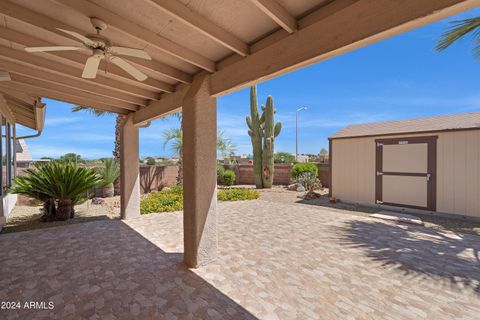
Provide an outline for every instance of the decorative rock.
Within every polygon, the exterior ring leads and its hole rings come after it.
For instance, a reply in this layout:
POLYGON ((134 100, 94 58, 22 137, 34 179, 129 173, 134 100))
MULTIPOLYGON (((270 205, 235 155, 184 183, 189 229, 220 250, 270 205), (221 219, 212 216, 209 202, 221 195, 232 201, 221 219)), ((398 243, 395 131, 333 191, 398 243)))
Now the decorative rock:
POLYGON ((97 205, 103 205, 105 203, 105 199, 96 197, 92 198, 92 204, 97 205))
POLYGON ((305 188, 301 185, 298 185, 296 191, 299 192, 305 192, 305 188))
POLYGON ((287 190, 292 191, 296 191, 298 187, 298 185, 299 184, 296 183, 288 185, 287 190))

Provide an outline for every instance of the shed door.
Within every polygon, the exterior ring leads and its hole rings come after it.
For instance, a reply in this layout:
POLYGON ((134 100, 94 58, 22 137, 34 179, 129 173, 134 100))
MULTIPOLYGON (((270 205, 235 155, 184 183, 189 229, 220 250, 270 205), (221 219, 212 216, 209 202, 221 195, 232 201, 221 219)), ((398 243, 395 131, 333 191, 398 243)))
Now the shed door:
POLYGON ((382 139, 376 140, 376 203, 383 204, 435 211, 436 207, 436 201, 435 197, 436 189, 436 141, 437 137, 410 137, 412 138, 392 139, 382 139))

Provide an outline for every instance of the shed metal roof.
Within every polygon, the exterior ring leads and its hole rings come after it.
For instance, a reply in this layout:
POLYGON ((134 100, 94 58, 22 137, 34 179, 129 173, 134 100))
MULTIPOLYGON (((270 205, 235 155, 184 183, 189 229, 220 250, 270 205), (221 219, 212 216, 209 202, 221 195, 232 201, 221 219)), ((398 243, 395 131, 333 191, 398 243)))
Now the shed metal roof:
POLYGON ((395 121, 379 122, 363 124, 357 124, 348 126, 335 133, 334 135, 330 136, 331 139, 346 138, 400 134, 406 134, 455 130, 480 129, 480 112, 476 112, 474 113, 453 114, 451 115, 429 117, 395 121))

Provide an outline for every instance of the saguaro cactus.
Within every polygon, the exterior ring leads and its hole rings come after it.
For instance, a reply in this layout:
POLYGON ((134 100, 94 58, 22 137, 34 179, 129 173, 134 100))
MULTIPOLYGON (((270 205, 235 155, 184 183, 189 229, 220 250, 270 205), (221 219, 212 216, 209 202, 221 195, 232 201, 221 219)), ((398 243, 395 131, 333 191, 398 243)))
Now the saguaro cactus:
POLYGON ((251 116, 246 116, 246 121, 249 128, 248 133, 251 138, 253 150, 253 158, 254 172, 255 182, 256 188, 263 188, 262 175, 262 124, 260 121, 260 116, 258 110, 257 95, 256 90, 256 86, 252 86, 250 89, 250 108, 251 116))
POLYGON ((274 123, 274 116, 275 110, 273 104, 273 99, 270 95, 267 99, 266 107, 262 105, 262 116, 259 115, 256 91, 256 87, 252 85, 250 92, 250 100, 251 116, 247 117, 246 121, 249 128, 248 133, 251 138, 253 149, 255 183, 257 188, 271 188, 273 182, 274 168, 274 141, 281 131, 281 123, 274 123))
POLYGON ((275 125, 274 118, 275 110, 273 104, 273 98, 270 96, 267 97, 267 102, 265 107, 262 106, 263 111, 262 118, 264 119, 263 130, 263 148, 262 171, 262 179, 264 188, 270 188, 272 187, 274 171, 274 143, 275 139, 279 134, 281 130, 281 123, 277 122, 275 125))

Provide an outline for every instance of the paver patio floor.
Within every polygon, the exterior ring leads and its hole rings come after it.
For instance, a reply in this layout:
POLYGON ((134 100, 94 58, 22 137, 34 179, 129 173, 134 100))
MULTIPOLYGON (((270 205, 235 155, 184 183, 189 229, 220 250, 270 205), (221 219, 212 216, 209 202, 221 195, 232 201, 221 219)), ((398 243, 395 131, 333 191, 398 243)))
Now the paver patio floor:
POLYGON ((480 316, 480 237, 441 232, 418 226, 396 224, 337 212, 333 209, 256 200, 247 202, 219 203, 219 255, 217 260, 205 267, 194 270, 186 269, 182 263, 182 213, 149 215, 125 222, 117 220, 105 220, 54 228, 0 235, 0 301, 19 301, 22 305, 29 301, 54 301, 54 309, 38 310, 28 309, 0 310, 0 319, 50 318, 55 319, 292 319, 474 319, 480 316))

